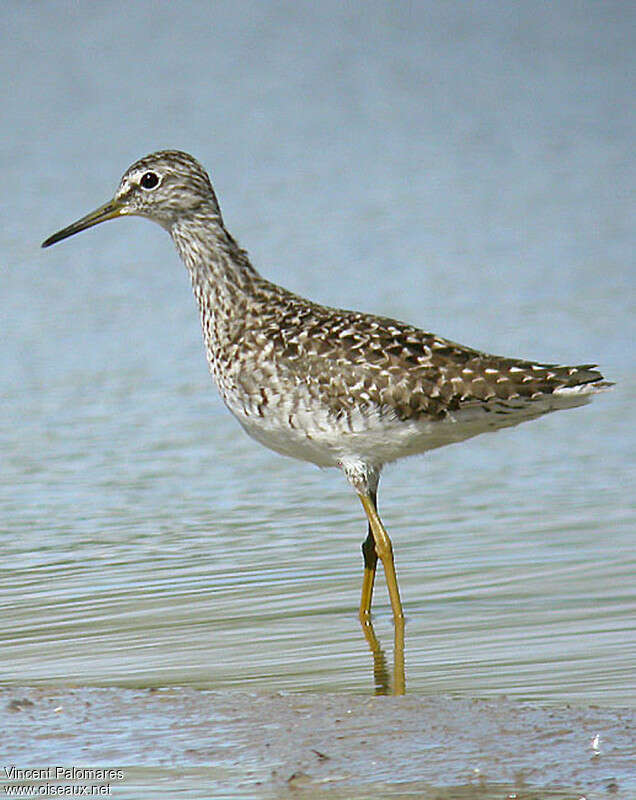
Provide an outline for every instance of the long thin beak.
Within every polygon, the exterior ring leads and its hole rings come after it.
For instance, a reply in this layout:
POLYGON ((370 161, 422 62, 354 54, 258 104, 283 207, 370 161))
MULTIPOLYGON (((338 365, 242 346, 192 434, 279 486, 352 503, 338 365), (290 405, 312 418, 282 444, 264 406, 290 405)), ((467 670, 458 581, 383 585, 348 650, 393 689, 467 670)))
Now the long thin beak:
POLYGON ((105 221, 119 216, 124 213, 122 204, 116 200, 112 200, 65 228, 53 234, 42 243, 42 247, 45 248, 50 246, 83 230, 105 221))

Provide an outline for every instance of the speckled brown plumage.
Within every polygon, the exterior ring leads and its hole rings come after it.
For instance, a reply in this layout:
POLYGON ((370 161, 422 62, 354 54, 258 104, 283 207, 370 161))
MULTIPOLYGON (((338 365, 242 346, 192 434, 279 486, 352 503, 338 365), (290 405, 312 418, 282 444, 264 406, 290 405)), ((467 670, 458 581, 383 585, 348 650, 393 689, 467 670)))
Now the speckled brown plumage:
POLYGON ((246 346, 252 353, 252 367, 262 372, 257 376, 244 376, 244 386, 262 387, 273 370, 290 382, 314 385, 316 400, 337 414, 352 406, 382 409, 404 420, 424 416, 438 420, 466 406, 491 403, 494 411, 498 401, 531 401, 556 390, 602 382, 602 375, 590 365, 567 367, 490 355, 452 342, 393 319, 331 308, 312 303, 272 285, 255 287, 234 348, 233 359, 240 360, 240 349, 246 346), (266 359, 258 357, 266 343, 272 345, 266 359))

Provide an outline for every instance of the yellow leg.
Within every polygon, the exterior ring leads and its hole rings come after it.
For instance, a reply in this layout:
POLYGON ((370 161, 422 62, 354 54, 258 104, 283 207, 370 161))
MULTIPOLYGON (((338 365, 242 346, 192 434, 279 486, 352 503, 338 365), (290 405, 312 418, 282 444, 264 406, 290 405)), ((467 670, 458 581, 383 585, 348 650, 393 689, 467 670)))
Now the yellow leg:
MULTIPOLYGON (((359 494, 360 499, 368 519, 375 544, 375 552, 383 563, 396 629, 399 623, 403 629, 403 613, 394 563, 392 544, 387 532, 383 525, 377 512, 375 503, 369 495, 359 494)), ((362 619, 364 609, 367 615, 369 615, 375 570, 367 569, 365 564, 365 573, 363 581, 363 591, 360 610, 362 619)))
POLYGON ((359 612, 361 623, 366 624, 370 619, 371 605, 376 571, 377 557, 375 546, 375 542, 372 531, 370 525, 367 538, 362 546, 362 550, 364 559, 364 569, 360 607, 359 612))
POLYGON ((361 621, 364 623, 370 616, 371 603, 375 577, 375 569, 372 570, 365 567, 363 578, 362 590, 359 614, 361 621))
POLYGON ((390 595, 394 618, 394 656, 393 695, 403 695, 405 691, 404 640, 404 622, 393 558, 391 542, 377 512, 376 495, 374 491, 368 495, 359 494, 369 521, 369 533, 362 547, 365 566, 360 607, 360 618, 364 634, 373 656, 376 694, 388 694, 388 684, 384 654, 375 634, 371 620, 370 611, 378 556, 382 559, 390 595))

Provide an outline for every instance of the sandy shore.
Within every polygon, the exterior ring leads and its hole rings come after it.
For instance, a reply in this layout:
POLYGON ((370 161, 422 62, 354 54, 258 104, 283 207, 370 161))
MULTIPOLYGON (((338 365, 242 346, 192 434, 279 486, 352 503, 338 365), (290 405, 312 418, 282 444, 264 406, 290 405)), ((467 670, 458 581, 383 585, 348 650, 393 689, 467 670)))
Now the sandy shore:
POLYGON ((0 691, 1 761, 0 792, 8 785, 109 785, 109 796, 120 798, 163 797, 213 798, 218 797, 406 798, 469 799, 611 798, 628 800, 636 796, 633 710, 543 706, 507 701, 408 696, 400 698, 341 695, 220 693, 177 688, 132 690, 113 688, 11 688, 0 691), (79 772, 54 779, 56 768, 120 768, 121 775, 79 772), (23 774, 9 781, 6 769, 11 767, 53 770, 30 779, 23 774))

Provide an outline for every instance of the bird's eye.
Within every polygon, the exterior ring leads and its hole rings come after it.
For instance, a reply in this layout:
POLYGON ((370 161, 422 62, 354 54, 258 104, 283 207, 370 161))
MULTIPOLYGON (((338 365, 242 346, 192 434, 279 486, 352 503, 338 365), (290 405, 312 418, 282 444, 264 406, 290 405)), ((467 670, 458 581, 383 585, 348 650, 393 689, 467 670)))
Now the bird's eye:
POLYGON ((147 190, 151 190, 157 187, 159 183, 159 177, 156 173, 148 171, 142 176, 140 180, 140 186, 147 190))

